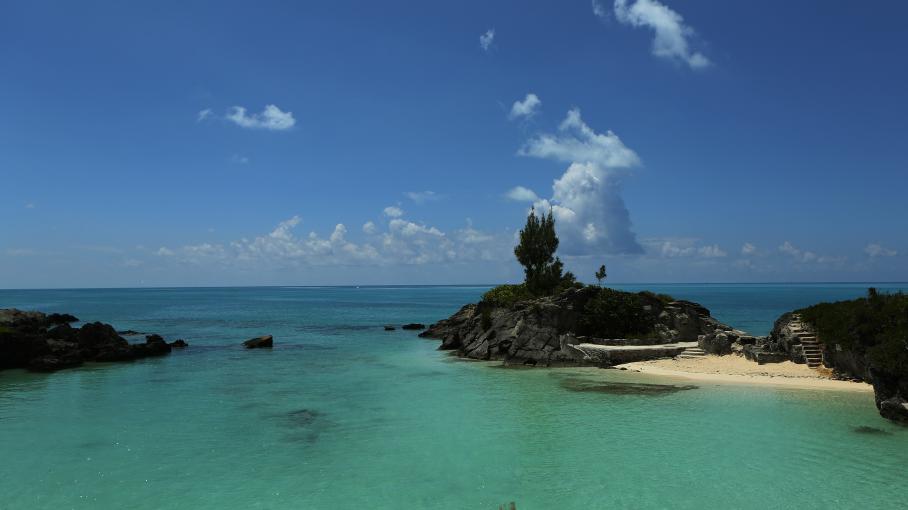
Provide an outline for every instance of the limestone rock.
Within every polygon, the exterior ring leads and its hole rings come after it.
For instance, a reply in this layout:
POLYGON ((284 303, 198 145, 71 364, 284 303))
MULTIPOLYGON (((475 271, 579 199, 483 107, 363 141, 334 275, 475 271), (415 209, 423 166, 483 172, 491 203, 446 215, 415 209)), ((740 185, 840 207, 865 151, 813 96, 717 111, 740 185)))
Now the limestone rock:
POLYGON ((247 349, 262 348, 273 348, 273 339, 272 335, 266 335, 264 336, 258 337, 247 340, 242 343, 247 349))

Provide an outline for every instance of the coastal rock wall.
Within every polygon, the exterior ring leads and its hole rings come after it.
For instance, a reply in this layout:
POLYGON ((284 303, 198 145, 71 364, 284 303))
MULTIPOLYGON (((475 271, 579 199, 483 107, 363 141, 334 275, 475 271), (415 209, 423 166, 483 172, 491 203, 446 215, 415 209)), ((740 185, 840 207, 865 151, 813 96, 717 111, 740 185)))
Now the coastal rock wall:
MULTIPOLYGON (((713 333, 717 328, 728 328, 711 317, 708 310, 698 304, 686 301, 663 302, 656 297, 643 297, 643 308, 653 319, 655 326, 652 338, 602 339, 578 336, 586 303, 596 295, 597 288, 588 287, 580 289, 570 289, 556 296, 521 302, 505 307, 498 307, 485 302, 466 305, 453 315, 430 326, 420 337, 441 339, 441 350, 454 350, 464 357, 485 360, 502 360, 507 363, 553 365, 603 365, 601 357, 585 356, 572 346, 580 344, 601 345, 655 345, 684 341, 696 341, 701 335, 713 333)), ((675 355, 677 350, 652 350, 648 359, 675 355)))

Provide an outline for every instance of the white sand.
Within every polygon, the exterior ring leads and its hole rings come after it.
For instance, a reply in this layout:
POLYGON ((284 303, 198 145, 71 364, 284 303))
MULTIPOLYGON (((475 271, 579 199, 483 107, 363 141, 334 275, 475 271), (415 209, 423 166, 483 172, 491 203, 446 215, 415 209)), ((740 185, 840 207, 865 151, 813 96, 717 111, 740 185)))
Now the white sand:
POLYGON ((790 361, 760 365, 737 355, 707 356, 696 359, 663 359, 628 363, 617 366, 642 373, 724 383, 768 385, 798 388, 872 392, 872 385, 863 383, 835 380, 831 378, 831 371, 825 368, 812 369, 802 364, 797 364, 790 361))

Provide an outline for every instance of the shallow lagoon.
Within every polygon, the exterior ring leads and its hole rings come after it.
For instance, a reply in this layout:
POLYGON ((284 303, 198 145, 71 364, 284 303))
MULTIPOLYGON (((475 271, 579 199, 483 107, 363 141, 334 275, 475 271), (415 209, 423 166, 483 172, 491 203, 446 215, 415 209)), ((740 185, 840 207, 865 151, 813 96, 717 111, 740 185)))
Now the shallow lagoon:
MULTIPOLYGON (((427 287, 423 288, 295 288, 0 291, 0 306, 72 312, 83 318, 189 340, 191 348, 168 357, 118 365, 99 365, 47 375, 10 371, 0 373, 0 508, 452 508, 491 508, 515 500, 518 509, 627 508, 903 508, 899 488, 908 476, 908 430, 881 420, 867 394, 700 384, 599 369, 501 369, 493 364, 461 361, 435 350, 437 343, 404 331, 384 332, 381 324, 438 320, 482 294, 483 287, 427 287), (237 345, 245 338, 266 333, 276 336, 273 351, 245 351, 237 345)), ((766 333, 777 313, 813 302, 861 295, 867 285, 674 285, 645 287, 703 303, 721 320, 756 334, 766 333)))

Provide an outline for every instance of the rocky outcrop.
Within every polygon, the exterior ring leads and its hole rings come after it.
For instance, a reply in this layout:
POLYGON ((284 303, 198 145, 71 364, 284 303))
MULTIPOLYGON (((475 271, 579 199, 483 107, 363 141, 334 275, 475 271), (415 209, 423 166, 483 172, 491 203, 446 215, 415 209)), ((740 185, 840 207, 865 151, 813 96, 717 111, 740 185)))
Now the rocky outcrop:
MULTIPOLYGON (((430 326, 420 337, 442 340, 440 349, 456 351, 460 356, 484 360, 501 360, 509 364, 552 365, 602 365, 613 364, 611 356, 607 359, 600 355, 591 355, 592 349, 583 350, 579 345, 660 345, 683 341, 696 342, 701 335, 711 334, 718 328, 728 328, 711 317, 708 310, 698 304, 686 301, 662 301, 656 295, 640 294, 642 310, 652 319, 654 326, 651 337, 643 339, 604 339, 578 336, 586 304, 599 290, 593 286, 577 289, 569 289, 558 295, 520 302, 504 307, 484 302, 466 305, 453 315, 430 326)), ((654 348, 650 357, 672 356, 677 350, 667 349, 663 353, 654 348)))
POLYGON ((26 312, 14 309, 2 309, 0 313, 0 368, 26 368, 30 370, 47 372, 78 366, 89 361, 100 362, 127 361, 170 353, 171 347, 158 335, 149 335, 144 344, 130 344, 110 325, 99 322, 87 323, 76 329, 69 324, 79 320, 70 314, 46 314, 39 312, 26 312))
POLYGON ((404 324, 401 328, 401 329, 406 330, 422 330, 426 329, 426 325, 419 323, 410 323, 408 324, 404 324))
POLYGON ((248 349, 263 348, 273 348, 273 339, 272 335, 266 335, 247 340, 243 342, 244 347, 248 349))

